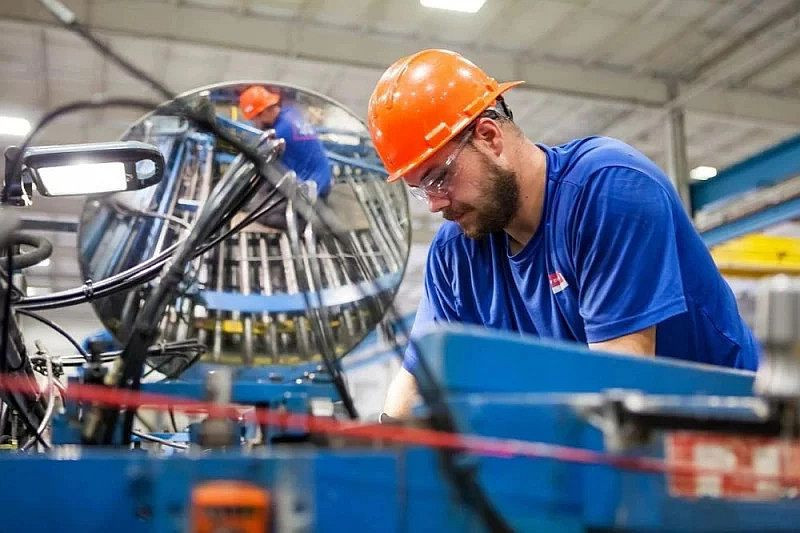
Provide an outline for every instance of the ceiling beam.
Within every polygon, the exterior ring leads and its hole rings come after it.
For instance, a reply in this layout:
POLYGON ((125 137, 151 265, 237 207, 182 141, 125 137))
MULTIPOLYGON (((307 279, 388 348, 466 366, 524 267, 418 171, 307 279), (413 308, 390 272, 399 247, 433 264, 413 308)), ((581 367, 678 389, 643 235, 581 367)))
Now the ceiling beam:
MULTIPOLYGON (((170 41, 292 57, 303 60, 372 68, 379 72, 399 57, 414 50, 421 43, 410 41, 407 36, 363 31, 358 26, 352 28, 306 20, 300 38, 292 39, 291 19, 272 16, 242 16, 235 10, 221 12, 188 5, 111 0, 104 2, 90 2, 86 0, 66 1, 81 19, 94 21, 93 30, 107 36, 120 35, 158 41, 170 41)), ((592 66, 532 58, 520 60, 512 51, 484 47, 468 50, 457 46, 478 64, 492 65, 492 75, 499 79, 527 79, 526 88, 535 92, 574 96, 592 100, 621 103, 643 108, 662 108, 669 103, 665 82, 656 78, 592 66)), ((769 122, 786 125, 800 125, 800 98, 785 98, 742 90, 711 88, 686 103, 686 110, 734 115, 742 120, 752 119, 760 123, 769 122)), ((2 2, 0 6, 0 18, 49 25, 55 24, 50 15, 35 2, 2 2)))
POLYGON ((747 57, 748 50, 755 43, 771 34, 777 29, 783 27, 796 27, 797 20, 791 21, 800 14, 800 0, 793 0, 773 13, 760 23, 743 33, 738 38, 698 65, 687 78, 694 80, 709 75, 715 70, 741 57, 747 57))

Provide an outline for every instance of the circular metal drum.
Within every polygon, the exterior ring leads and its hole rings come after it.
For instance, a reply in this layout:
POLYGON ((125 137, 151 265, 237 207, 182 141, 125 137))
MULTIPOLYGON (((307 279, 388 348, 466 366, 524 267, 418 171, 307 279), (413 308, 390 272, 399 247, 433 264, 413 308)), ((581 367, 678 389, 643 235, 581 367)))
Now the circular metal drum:
MULTIPOLYGON (((328 206, 338 220, 336 233, 317 220, 307 224, 287 200, 268 202, 269 183, 219 231, 218 236, 238 223, 265 201, 274 208, 187 264, 180 292, 160 321, 160 339, 165 342, 197 341, 207 347, 203 360, 240 365, 294 364, 319 361, 322 344, 341 357, 376 326, 400 283, 409 250, 409 210, 403 185, 386 183, 383 167, 371 144, 364 124, 351 112, 330 99, 309 91, 280 84, 254 82, 213 85, 180 96, 191 105, 212 104, 218 126, 248 143, 258 139, 264 132, 243 118, 238 102, 242 92, 256 85, 264 88, 279 101, 280 116, 272 127, 287 144, 280 162, 293 173, 283 179, 295 180, 316 206, 328 206)), ((145 116, 130 128, 122 139, 143 141, 159 147, 165 157, 166 169, 162 182, 146 190, 118 193, 86 202, 81 218, 79 244, 82 275, 96 281, 132 268, 172 247, 184 237, 212 190, 238 154, 231 145, 186 120, 160 112, 145 116)), ((123 344, 153 283, 93 301, 97 314, 116 339, 123 344)), ((184 359, 161 363, 160 370, 173 377, 193 361, 184 359)))

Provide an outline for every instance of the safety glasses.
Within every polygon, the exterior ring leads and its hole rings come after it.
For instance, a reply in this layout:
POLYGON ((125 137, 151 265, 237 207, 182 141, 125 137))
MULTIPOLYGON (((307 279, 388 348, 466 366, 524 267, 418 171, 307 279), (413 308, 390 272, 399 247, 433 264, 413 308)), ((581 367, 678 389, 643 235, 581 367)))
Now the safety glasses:
POLYGON ((450 170, 454 163, 466 146, 470 139, 473 131, 473 127, 469 127, 462 137, 454 151, 447 158, 442 165, 430 170, 422 179, 418 185, 414 186, 409 185, 410 192, 412 196, 422 201, 427 203, 430 197, 442 198, 447 195, 450 178, 450 170))

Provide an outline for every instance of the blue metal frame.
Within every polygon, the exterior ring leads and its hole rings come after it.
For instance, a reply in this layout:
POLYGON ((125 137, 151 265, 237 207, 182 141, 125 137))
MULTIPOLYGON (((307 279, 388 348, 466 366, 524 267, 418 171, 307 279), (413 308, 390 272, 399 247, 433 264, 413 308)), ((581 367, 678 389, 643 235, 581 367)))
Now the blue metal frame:
POLYGON ((690 191, 692 213, 722 200, 728 199, 759 187, 765 187, 773 185, 793 176, 800 175, 800 134, 756 155, 725 169, 712 179, 705 181, 691 184, 690 191))
POLYGON ((756 213, 711 229, 701 233, 704 242, 710 247, 744 235, 764 229, 784 221, 800 217, 800 197, 762 210, 756 213))
MULTIPOLYGON (((714 178, 707 181, 691 184, 690 191, 692 214, 701 209, 711 210, 728 200, 732 200, 758 188, 769 187, 796 176, 800 176, 800 134, 726 169, 714 178)), ((776 205, 769 206, 758 212, 724 224, 700 233, 704 241, 709 247, 739 236, 766 228, 779 222, 800 216, 800 199, 793 199, 776 205)))

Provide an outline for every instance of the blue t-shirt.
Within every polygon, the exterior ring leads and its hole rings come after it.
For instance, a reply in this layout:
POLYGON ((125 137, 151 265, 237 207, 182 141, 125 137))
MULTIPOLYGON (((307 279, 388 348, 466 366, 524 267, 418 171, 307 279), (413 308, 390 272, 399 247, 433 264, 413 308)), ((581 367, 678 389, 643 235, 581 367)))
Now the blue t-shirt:
POLYGON ((317 194, 321 197, 326 197, 330 190, 332 179, 330 164, 323 146, 314 129, 294 107, 286 105, 281 107, 281 110, 275 122, 274 127, 277 137, 285 139, 286 145, 282 161, 288 168, 294 171, 299 179, 304 181, 311 180, 317 183, 317 194))
MULTIPOLYGON (((692 225, 666 175, 644 155, 619 140, 591 136, 556 147, 539 146, 547 156, 546 196, 542 221, 533 237, 516 255, 510 255, 506 232, 497 232, 477 241, 467 238, 456 223, 444 222, 433 241, 428 254, 424 290, 412 335, 435 321, 467 323, 587 344, 613 339, 656 325, 656 355, 743 369, 757 369, 759 351, 752 333, 739 315, 734 295, 716 267, 704 243, 692 225)), ((412 372, 418 361, 415 352, 409 348, 403 367, 412 372)))

